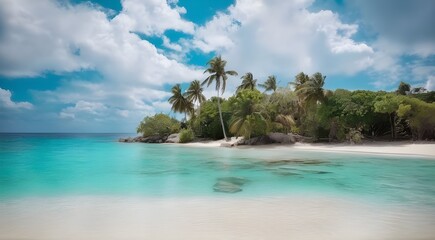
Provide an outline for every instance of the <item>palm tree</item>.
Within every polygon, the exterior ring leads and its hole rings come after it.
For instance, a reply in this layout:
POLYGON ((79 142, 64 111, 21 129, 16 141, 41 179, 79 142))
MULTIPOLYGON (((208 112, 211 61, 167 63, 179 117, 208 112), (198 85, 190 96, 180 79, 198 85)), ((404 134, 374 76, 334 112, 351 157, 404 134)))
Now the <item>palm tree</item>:
POLYGON ((321 73, 317 72, 306 81, 296 87, 296 93, 301 100, 302 102, 307 103, 315 102, 315 103, 323 101, 325 97, 326 92, 323 88, 325 81, 326 76, 323 76, 321 73))
POLYGON ((191 82, 191 83, 185 94, 187 100, 193 103, 199 102, 198 112, 198 116, 200 114, 200 110, 202 102, 204 102, 206 99, 204 95, 202 94, 203 90, 203 89, 199 80, 195 80, 191 82))
POLYGON ((212 84, 214 80, 216 83, 216 87, 218 103, 218 107, 224 138, 227 139, 226 135, 225 130, 222 114, 220 103, 219 92, 221 90, 223 95, 226 85, 226 81, 229 77, 226 75, 237 76, 237 72, 235 71, 225 71, 225 66, 227 62, 224 60, 222 60, 221 56, 217 56, 212 59, 208 62, 209 68, 204 71, 204 73, 209 73, 210 75, 203 81, 201 85, 203 85, 207 84, 207 87, 211 85, 212 84))
POLYGON ((270 75, 264 84, 259 84, 260 87, 265 88, 265 91, 264 92, 272 90, 275 92, 277 87, 276 78, 274 75, 270 75))
POLYGON ((300 72, 299 74, 295 76, 295 80, 294 81, 289 83, 290 85, 294 85, 295 87, 295 91, 299 90, 302 86, 304 84, 309 81, 309 76, 304 73, 305 72, 300 72))
POLYGON ((176 84, 176 85, 172 87, 171 91, 173 95, 168 99, 170 101, 168 102, 172 104, 171 110, 175 112, 184 113, 185 115, 185 120, 187 120, 187 113, 191 113, 193 109, 193 103, 186 98, 184 96, 181 92, 181 89, 180 84, 176 84))
POLYGON ((256 86, 257 79, 254 79, 252 73, 248 72, 243 76, 241 77, 242 81, 241 85, 237 88, 237 92, 244 89, 249 89, 253 90, 257 87, 256 86))
POLYGON ((244 136, 245 139, 250 139, 252 133, 261 126, 262 127, 267 126, 269 117, 266 110, 264 105, 259 104, 255 104, 252 100, 244 101, 239 101, 235 104, 237 104, 237 108, 234 112, 231 120, 230 127, 229 131, 237 136, 244 136))

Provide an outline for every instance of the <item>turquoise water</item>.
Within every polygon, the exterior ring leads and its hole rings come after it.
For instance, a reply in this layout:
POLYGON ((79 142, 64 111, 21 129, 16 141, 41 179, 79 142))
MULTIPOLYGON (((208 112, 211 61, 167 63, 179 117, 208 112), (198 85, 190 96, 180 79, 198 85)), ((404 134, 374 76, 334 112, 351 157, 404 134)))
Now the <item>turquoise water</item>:
POLYGON ((290 148, 286 150, 263 149, 197 148, 163 144, 119 143, 115 140, 122 135, 110 134, 0 134, 0 199, 42 196, 97 195, 170 197, 227 195, 232 197, 243 196, 276 196, 296 194, 332 194, 392 202, 431 206, 435 205, 435 159, 399 156, 351 154, 339 154, 297 150, 290 148), (237 177, 246 180, 240 192, 229 194, 214 191, 213 187, 220 178, 237 177))

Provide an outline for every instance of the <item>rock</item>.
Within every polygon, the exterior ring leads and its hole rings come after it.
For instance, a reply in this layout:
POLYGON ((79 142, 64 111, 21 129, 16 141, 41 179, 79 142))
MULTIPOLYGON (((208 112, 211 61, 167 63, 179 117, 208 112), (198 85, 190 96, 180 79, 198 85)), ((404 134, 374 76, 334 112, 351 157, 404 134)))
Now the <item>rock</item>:
POLYGON ((274 141, 270 139, 267 135, 264 136, 256 137, 244 140, 237 142, 237 145, 261 145, 274 143, 274 141))
POLYGON ((222 147, 229 147, 229 148, 234 146, 234 144, 226 142, 222 143, 219 145, 222 147))
POLYGON ((274 132, 276 133, 270 133, 266 135, 274 142, 277 143, 288 144, 292 144, 296 142, 296 139, 292 136, 294 135, 283 134, 285 133, 280 133, 274 132))
POLYGON ((161 143, 165 141, 166 141, 166 137, 164 137, 156 135, 157 136, 152 136, 144 138, 145 137, 138 137, 138 142, 151 143, 161 143))
POLYGON ((242 188, 238 185, 229 182, 223 181, 218 181, 215 185, 214 183, 213 190, 216 192, 230 193, 234 193, 242 191, 242 188))
POLYGON ((118 142, 122 142, 129 143, 134 142, 134 139, 130 137, 128 138, 120 138, 119 137, 118 142))
POLYGON ((180 142, 179 135, 178 133, 173 133, 175 134, 172 134, 168 136, 166 141, 164 142, 169 143, 178 143, 180 142))

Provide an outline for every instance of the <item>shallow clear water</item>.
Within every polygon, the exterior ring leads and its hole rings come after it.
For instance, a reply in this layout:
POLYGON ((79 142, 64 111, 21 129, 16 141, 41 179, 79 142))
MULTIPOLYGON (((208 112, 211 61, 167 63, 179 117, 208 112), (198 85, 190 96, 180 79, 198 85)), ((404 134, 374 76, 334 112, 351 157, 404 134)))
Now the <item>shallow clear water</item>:
POLYGON ((411 204, 421 206, 435 206, 435 159, 400 156, 325 153, 321 152, 295 150, 291 148, 287 150, 261 149, 200 148, 163 144, 119 143, 115 140, 122 135, 110 134, 0 134, 0 198, 7 199, 24 197, 93 195, 170 197, 227 195, 232 197, 243 196, 283 196, 295 194, 327 194, 357 197, 363 199, 375 199, 380 201, 411 204), (242 191, 230 194, 213 191, 215 184, 227 177, 236 177, 244 180, 239 186, 242 191))

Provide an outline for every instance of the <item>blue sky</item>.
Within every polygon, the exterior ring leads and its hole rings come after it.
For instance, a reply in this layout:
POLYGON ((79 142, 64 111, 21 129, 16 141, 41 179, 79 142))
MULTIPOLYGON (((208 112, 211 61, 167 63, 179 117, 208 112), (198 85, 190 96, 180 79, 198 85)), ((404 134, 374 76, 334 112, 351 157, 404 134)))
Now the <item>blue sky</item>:
MULTIPOLYGON (((326 77, 326 89, 344 88, 349 89, 394 90, 401 81, 435 90, 435 27, 435 0, 385 0, 381 1, 369 0, 287 0, 204 0, 200 1, 184 0, 104 0, 94 1, 72 0, 5 0, 0 2, 0 132, 134 132, 138 122, 145 116, 161 112, 172 114, 167 100, 171 86, 180 82, 185 88, 191 80, 205 78, 203 73, 207 60, 220 53, 228 62, 228 69, 236 70, 241 75, 249 71, 262 83, 269 75, 275 74, 283 87, 301 70, 310 75, 320 70, 326 77)), ((241 80, 238 76, 229 80, 225 97, 230 96, 241 80)), ((207 97, 214 95, 213 89, 206 89, 207 97)))

